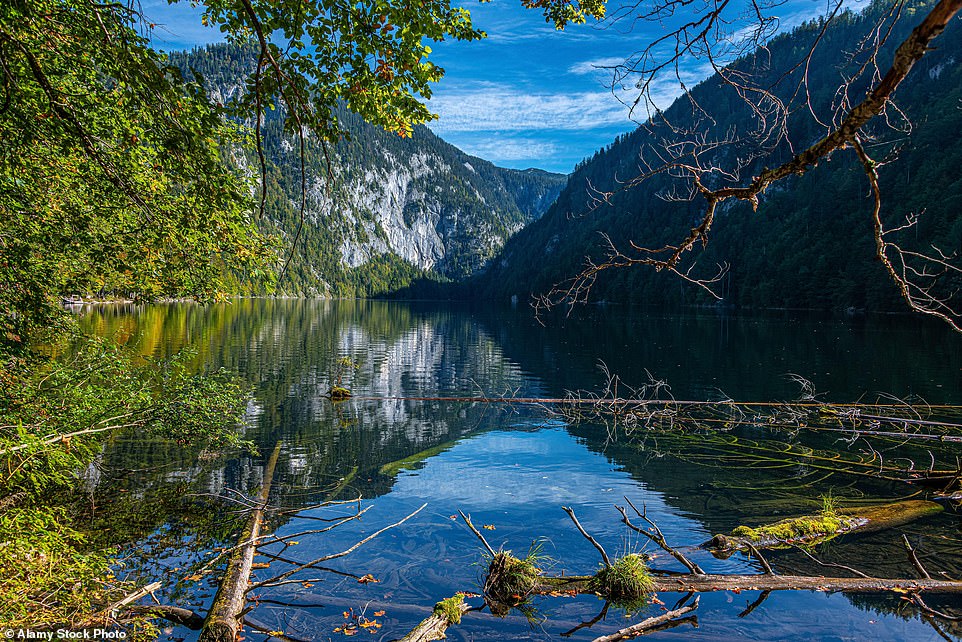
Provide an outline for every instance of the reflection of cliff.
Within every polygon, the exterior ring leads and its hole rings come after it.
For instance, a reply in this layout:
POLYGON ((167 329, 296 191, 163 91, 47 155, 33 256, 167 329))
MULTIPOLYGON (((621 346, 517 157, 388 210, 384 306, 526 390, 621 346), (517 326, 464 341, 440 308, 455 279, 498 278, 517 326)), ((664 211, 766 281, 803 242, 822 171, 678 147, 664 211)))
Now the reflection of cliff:
MULTIPOLYGON (((279 439, 285 443, 274 487, 295 496, 285 503, 307 503, 334 491, 343 478, 352 475, 351 486, 368 496, 388 490, 393 479, 377 472, 385 464, 500 423, 501 413, 484 404, 409 401, 411 397, 500 394, 518 389, 521 394, 535 394, 519 369, 502 358, 498 345, 468 316, 429 306, 411 306, 377 302, 297 300, 239 300, 230 304, 205 307, 190 304, 102 307, 91 310, 82 322, 102 334, 113 334, 137 347, 144 355, 163 356, 185 348, 195 351, 197 369, 227 367, 253 384, 255 400, 244 435, 268 452, 279 439), (359 366, 344 379, 356 398, 335 405, 327 397, 336 360, 349 355, 359 366), (364 397, 394 397, 375 401, 364 397)), ((202 470, 192 461, 193 452, 181 452, 174 469, 163 474, 191 482, 201 492, 216 494, 228 487, 250 492, 259 485, 260 459, 241 455, 202 470)), ((133 441, 124 448, 108 451, 107 457, 127 461, 151 462, 165 446, 133 441)), ((142 478, 143 487, 159 484, 165 478, 159 474, 142 478)))

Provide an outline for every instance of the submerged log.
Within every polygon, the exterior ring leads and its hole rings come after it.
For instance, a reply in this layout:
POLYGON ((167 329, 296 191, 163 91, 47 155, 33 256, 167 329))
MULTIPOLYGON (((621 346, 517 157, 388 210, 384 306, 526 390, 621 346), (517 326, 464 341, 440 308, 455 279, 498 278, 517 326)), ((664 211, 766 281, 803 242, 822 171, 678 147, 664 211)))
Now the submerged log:
POLYGON ((452 597, 441 601, 436 604, 431 615, 418 624, 418 626, 402 638, 399 642, 429 642, 446 638, 445 630, 451 625, 460 623, 461 616, 471 608, 465 603, 463 594, 457 594, 452 597))
MULTIPOLYGON (((924 591, 931 593, 962 594, 962 581, 897 578, 893 579, 865 577, 845 578, 762 574, 742 575, 707 575, 680 574, 655 577, 653 591, 658 592, 703 592, 756 590, 760 591, 803 590, 834 592, 873 593, 898 592, 902 593, 924 591)), ((574 593, 578 594, 593 593, 590 582, 593 576, 575 576, 561 577, 541 576, 533 593, 548 595, 560 593, 574 593)))
POLYGON ((243 613, 246 603, 246 594, 263 518, 269 495, 274 472, 281 448, 281 442, 278 442, 265 467, 262 486, 258 496, 258 505, 253 509, 246 525, 238 541, 238 547, 231 556, 221 583, 200 633, 199 642, 235 642, 242 625, 243 613))
POLYGON ((738 527, 730 535, 719 534, 701 545, 717 553, 724 554, 747 548, 750 544, 757 548, 770 548, 795 544, 813 544, 826 541, 843 534, 873 532, 903 525, 924 517, 944 511, 942 504, 924 500, 908 500, 884 505, 846 509, 787 519, 757 528, 738 527))

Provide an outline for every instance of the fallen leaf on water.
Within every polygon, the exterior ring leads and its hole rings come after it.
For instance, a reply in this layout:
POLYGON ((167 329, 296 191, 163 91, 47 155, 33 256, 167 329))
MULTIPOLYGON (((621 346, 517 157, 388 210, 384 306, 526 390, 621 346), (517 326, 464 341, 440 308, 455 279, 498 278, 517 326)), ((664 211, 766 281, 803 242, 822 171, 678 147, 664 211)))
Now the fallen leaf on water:
POLYGON ((653 604, 664 605, 665 603, 655 596, 651 596, 650 603, 653 604))
POLYGON ((310 582, 305 581, 301 583, 304 588, 310 588, 314 586, 314 584, 310 582))
POLYGON ((370 574, 366 574, 358 579, 358 583, 377 583, 380 581, 370 574))
POLYGON ((200 580, 204 577, 200 574, 194 574, 196 575, 191 575, 186 577, 185 580, 188 581, 195 582, 200 580))
POLYGON ((449 519, 453 520, 457 520, 458 518, 458 516, 456 515, 451 515, 450 514, 449 519))
POLYGON ((275 637, 282 636, 284 635, 284 631, 276 630, 272 631, 267 631, 267 635, 275 637))
POLYGON ((495 530, 496 528, 495 526, 490 524, 485 524, 487 525, 483 525, 483 529, 490 530, 495 530))
POLYGON ((382 610, 378 611, 375 611, 374 614, 375 617, 380 617, 385 615, 386 611, 382 610))

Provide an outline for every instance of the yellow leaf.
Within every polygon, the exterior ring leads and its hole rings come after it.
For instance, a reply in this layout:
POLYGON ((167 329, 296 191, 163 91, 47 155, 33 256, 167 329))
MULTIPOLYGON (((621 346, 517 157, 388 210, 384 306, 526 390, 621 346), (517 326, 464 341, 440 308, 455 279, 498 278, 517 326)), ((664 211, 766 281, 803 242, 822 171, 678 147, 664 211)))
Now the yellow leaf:
POLYGON ((495 530, 496 527, 495 526, 490 524, 485 524, 487 525, 483 525, 483 529, 490 530, 495 530))

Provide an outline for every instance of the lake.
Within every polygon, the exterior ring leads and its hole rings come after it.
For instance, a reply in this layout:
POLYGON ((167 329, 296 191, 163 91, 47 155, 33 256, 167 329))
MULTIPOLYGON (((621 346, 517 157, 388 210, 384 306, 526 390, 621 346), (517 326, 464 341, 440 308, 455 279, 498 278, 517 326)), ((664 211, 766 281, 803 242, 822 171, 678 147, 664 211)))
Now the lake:
MULTIPOLYGON (((99 515, 123 516, 115 540, 134 539, 120 549, 117 576, 162 581, 161 600, 203 611, 215 592, 218 573, 199 568, 217 550, 231 546, 275 446, 281 448, 272 483, 270 531, 280 538, 303 533, 263 549, 278 558, 254 574, 261 581, 301 563, 339 552, 427 504, 418 514, 349 554, 292 576, 289 582, 253 590, 252 621, 297 640, 340 640, 360 616, 377 623, 356 631, 358 638, 397 639, 428 615, 434 603, 459 591, 479 593, 485 568, 480 543, 457 517, 459 509, 470 516, 491 544, 522 555, 534 548, 544 569, 553 574, 591 574, 599 567, 599 553, 576 530, 561 506, 569 506, 611 556, 644 551, 657 569, 685 569, 622 523, 614 504, 642 506, 669 540, 709 573, 761 573, 758 561, 739 553, 722 560, 697 546, 716 534, 817 510, 827 495, 842 507, 929 496, 923 487, 890 478, 889 468, 957 467, 958 444, 872 437, 858 432, 891 428, 822 418, 803 428, 761 406, 707 413, 694 428, 680 415, 674 428, 616 425, 610 417, 590 415, 577 420, 555 403, 489 403, 483 398, 561 398, 571 391, 599 392, 608 383, 600 365, 619 378, 618 391, 685 401, 781 402, 797 399, 803 391, 791 373, 812 382, 816 402, 890 404, 962 405, 962 337, 918 316, 839 319, 784 314, 746 315, 708 311, 666 312, 618 307, 590 307, 539 325, 523 305, 516 309, 366 301, 240 300, 228 305, 101 306, 83 311, 84 327, 127 342, 149 357, 190 348, 196 369, 228 367, 254 386, 244 436, 258 445, 259 454, 221 454, 128 436, 113 437, 87 479, 92 503, 99 515), (335 404, 326 397, 343 356, 357 363, 340 374, 355 397, 335 404), (367 512, 328 531, 318 533, 359 509, 367 512)), ((754 607, 759 591, 703 593, 696 621, 654 634, 663 638, 719 640, 958 640, 962 627, 925 617, 902 596, 775 592, 754 607)), ((447 632, 451 640, 590 640, 664 610, 659 601, 631 614, 614 605, 594 626, 577 628, 601 613, 605 603, 594 595, 539 597, 507 613, 471 612, 447 632)), ((962 531, 953 504, 944 513, 891 530, 837 538, 815 549, 816 558, 881 576, 916 577, 900 539, 905 532, 929 570, 962 578, 962 531)), ((786 548, 765 554, 778 573, 847 575, 842 569, 821 567, 801 551, 786 548)), ((961 423, 957 408, 943 408, 924 415, 935 422, 961 423)), ((960 599, 929 596, 933 608, 962 608, 960 599)), ((184 628, 166 628, 163 636, 176 640, 197 636, 184 628)), ((670 608, 682 595, 661 592, 656 598, 670 608)), ((267 637, 247 628, 246 640, 267 637)))

